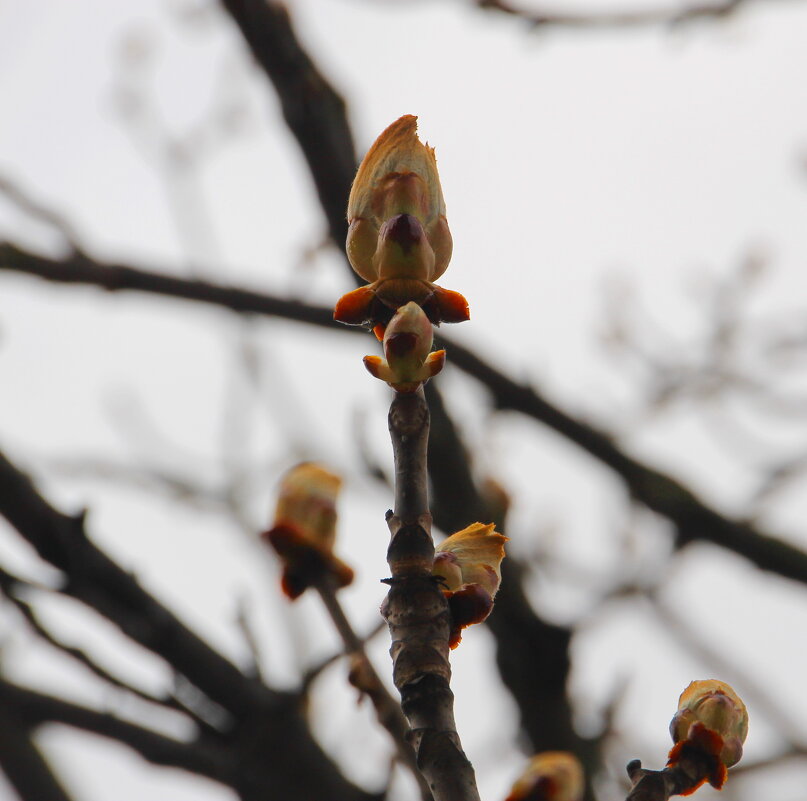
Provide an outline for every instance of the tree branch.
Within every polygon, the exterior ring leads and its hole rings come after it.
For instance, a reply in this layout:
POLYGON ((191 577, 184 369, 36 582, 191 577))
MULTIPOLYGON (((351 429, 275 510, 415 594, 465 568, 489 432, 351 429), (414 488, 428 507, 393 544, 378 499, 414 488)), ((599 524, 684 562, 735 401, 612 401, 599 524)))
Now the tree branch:
MULTIPOLYGON (((550 403, 533 388, 510 379, 472 351, 441 335, 435 338, 435 346, 449 349, 452 364, 476 379, 488 389, 496 409, 517 411, 544 424, 575 444, 613 470, 624 480, 635 499, 676 525, 680 547, 697 540, 710 542, 738 553, 760 568, 802 583, 807 583, 807 554, 749 524, 725 517, 707 505, 683 484, 627 455, 609 436, 591 424, 585 423, 550 403)), ((6 243, 0 245, 0 269, 32 275, 60 283, 96 285, 111 291, 132 290, 202 302, 234 311, 282 318, 355 334, 362 329, 334 324, 331 309, 282 299, 269 295, 211 283, 167 276, 122 265, 105 266, 99 263, 69 257, 62 261, 46 258, 6 243)))
POLYGON ((626 767, 633 786, 625 801, 668 801, 671 796, 691 793, 707 779, 712 769, 710 762, 697 751, 691 750, 686 757, 673 767, 668 767, 660 771, 647 770, 642 768, 640 760, 633 760, 626 767))
MULTIPOLYGON (((605 433, 557 408, 531 388, 511 380, 468 349, 439 336, 440 344, 449 350, 452 364, 478 380, 488 389, 497 409, 518 411, 551 428, 615 471, 625 482, 635 499, 675 524, 680 546, 699 540, 715 543, 747 558, 759 568, 807 584, 807 554, 747 523, 729 519, 710 508, 683 484, 625 454, 605 433)), ((535 615, 517 584, 518 565, 510 558, 503 563, 504 582, 489 623, 501 645, 497 655, 504 680, 525 711, 521 721, 535 746, 547 744, 547 718, 553 721, 551 731, 564 735, 552 747, 565 747, 579 754, 588 765, 596 758, 574 732, 563 693, 568 665, 569 630, 547 624, 535 615), (545 699, 536 695, 529 667, 536 652, 545 655, 542 664, 552 669, 545 699)), ((48 259, 7 244, 0 246, 0 268, 63 283, 89 284, 112 290, 140 291, 201 302, 235 311, 277 317, 345 332, 361 332, 358 328, 335 325, 331 310, 230 287, 162 275, 128 266, 110 266, 71 257, 61 261, 48 259)), ((466 462, 460 443, 438 395, 427 385, 431 406, 440 423, 434 427, 435 445, 430 451, 430 470, 435 489, 434 520, 445 531, 457 530, 478 519, 489 519, 468 471, 457 466, 466 462)))
POLYGON ((476 4, 480 9, 496 11, 522 20, 532 29, 558 28, 584 30, 638 29, 665 26, 672 28, 702 20, 722 20, 733 14, 742 6, 748 4, 747 0, 719 0, 715 2, 699 2, 674 6, 662 6, 634 9, 572 12, 560 10, 561 3, 556 11, 548 7, 530 10, 519 8, 504 0, 476 0, 476 4))
POLYGON ((74 517, 63 514, 52 507, 38 494, 30 480, 0 452, 0 512, 37 551, 40 556, 65 573, 67 581, 63 591, 95 609, 114 623, 130 638, 162 657, 212 699, 238 718, 257 705, 273 701, 271 691, 256 682, 251 682, 233 665, 196 636, 165 608, 140 587, 136 579, 111 560, 88 539, 84 529, 84 513, 74 517))
POLYGON ((211 740, 181 741, 121 719, 111 714, 102 712, 14 684, 4 679, 0 679, 0 709, 10 710, 31 729, 46 723, 60 723, 117 741, 127 746, 153 764, 178 768, 233 786, 237 763, 222 742, 218 744, 211 740))
POLYGON ((354 631, 338 599, 336 589, 332 580, 328 576, 314 585, 333 623, 343 642, 346 652, 355 659, 351 667, 351 683, 371 700, 379 722, 392 738, 399 759, 412 773, 419 785, 422 801, 432 801, 432 795, 428 785, 418 767, 414 751, 408 740, 409 727, 399 705, 388 692, 367 656, 363 642, 354 631))
POLYGON ((377 801, 377 796, 365 792, 348 782, 314 740, 294 694, 277 692, 248 677, 191 631, 88 539, 84 530, 84 515, 68 516, 51 507, 35 489, 30 479, 0 453, 0 512, 37 551, 42 558, 64 572, 67 581, 61 591, 89 605, 120 628, 129 637, 164 659, 179 673, 232 716, 231 728, 227 733, 240 765, 232 784, 244 801, 263 801, 269 786, 279 801, 294 801, 302 797, 324 796, 340 801, 377 801))
MULTIPOLYGON (((517 702, 521 726, 528 739, 531 752, 562 750, 574 752, 584 765, 586 778, 596 775, 601 765, 598 740, 581 738, 574 729, 572 711, 566 689, 571 663, 569 648, 573 632, 569 628, 546 622, 533 609, 524 592, 523 581, 524 566, 509 554, 501 566, 502 580, 493 610, 486 622, 496 640, 496 661, 503 682, 517 702)), ((471 461, 433 381, 424 388, 433 423, 428 458, 433 500, 431 506, 435 524, 448 533, 459 530, 476 521, 495 522, 497 531, 507 532, 506 509, 492 509, 477 487, 470 469, 471 461)), ((586 801, 593 801, 593 790, 589 780, 586 787, 586 801)))
POLYGON ((18 596, 15 587, 31 587, 28 583, 0 567, 0 590, 6 599, 16 607, 33 632, 50 645, 76 661, 103 681, 144 701, 175 711, 182 712, 187 711, 171 696, 158 697, 128 683, 118 677, 99 664, 83 649, 66 644, 57 638, 41 621, 31 605, 18 596))
POLYGON ((446 598, 432 573, 434 549, 430 531, 431 521, 428 504, 427 453, 429 430, 429 412, 422 389, 413 394, 396 393, 389 411, 389 425, 393 446, 395 466, 395 508, 387 517, 391 535, 387 557, 391 572, 389 593, 381 611, 389 625, 392 642, 393 680, 401 694, 402 708, 412 728, 412 738, 421 771, 426 777, 437 801, 479 801, 473 769, 462 749, 453 714, 453 694, 449 686, 451 671, 448 655, 450 619, 446 598))
POLYGON ((321 206, 327 219, 330 237, 339 249, 343 248, 347 233, 346 203, 357 165, 351 131, 347 119, 345 101, 324 77, 297 38, 285 6, 274 0, 222 0, 222 5, 239 28, 253 56, 272 83, 280 101, 286 122, 303 152, 316 187, 321 206))
POLYGON ((31 739, 30 727, 23 722, 15 711, 4 704, 0 704, 0 767, 22 801, 72 801, 52 771, 50 766, 31 739))
POLYGON ((627 455, 609 436, 597 428, 570 415, 550 403, 532 388, 510 379, 468 349, 456 344, 447 343, 444 337, 440 337, 440 346, 450 347, 451 363, 481 382, 490 392, 495 408, 520 412, 546 425, 615 471, 624 481, 633 497, 653 511, 669 519, 676 527, 679 548, 693 541, 705 541, 724 547, 746 558, 760 568, 803 583, 807 583, 807 554, 783 541, 762 532, 751 525, 725 517, 707 505, 683 484, 627 455))
POLYGON ((107 264, 98 262, 83 254, 70 254, 63 259, 54 259, 24 250, 9 242, 0 243, 0 270, 36 276, 48 281, 59 283, 97 286, 110 292, 132 291, 201 302, 228 309, 235 312, 281 317, 335 330, 354 331, 361 330, 336 324, 333 320, 332 310, 278 298, 262 293, 196 280, 189 280, 122 264, 107 264))

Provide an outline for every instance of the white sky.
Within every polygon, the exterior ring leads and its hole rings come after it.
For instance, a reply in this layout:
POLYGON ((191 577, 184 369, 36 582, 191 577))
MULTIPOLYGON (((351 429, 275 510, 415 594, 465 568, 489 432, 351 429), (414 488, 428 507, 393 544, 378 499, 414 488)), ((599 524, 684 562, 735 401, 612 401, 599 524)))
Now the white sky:
MULTIPOLYGON (((623 437, 631 451, 691 482, 709 500, 738 515, 756 485, 758 464, 803 450, 804 421, 763 414, 749 403, 681 402, 645 419, 640 369, 606 357, 599 344, 608 281, 616 276, 633 287, 641 341, 666 333, 662 356, 698 359, 709 281, 730 275, 751 249, 766 255, 768 270, 748 307, 754 319, 803 320, 806 185, 801 167, 807 140, 805 4, 753 4, 728 21, 675 31, 530 33, 514 19, 474 11, 462 2, 374 3, 367 0, 297 0, 292 9, 302 39, 346 98, 361 154, 387 124, 405 112, 419 114, 422 136, 436 148, 456 251, 442 283, 468 297, 473 318, 449 334, 623 437)), ((298 661, 325 655, 334 644, 328 633, 294 639, 294 629, 321 626, 321 611, 306 597, 285 623, 271 562, 218 511, 182 509, 141 492, 44 468, 55 458, 80 457, 155 465, 214 484, 225 474, 222 461, 265 466, 266 484, 249 498, 256 527, 271 504, 272 479, 297 456, 318 457, 356 475, 352 420, 360 413, 376 458, 391 460, 385 438, 387 391, 367 376, 360 362, 373 341, 339 336, 323 350, 323 333, 266 321, 243 328, 227 313, 160 300, 48 286, 0 273, 0 445, 35 468, 50 496, 64 506, 88 504, 92 535, 232 659, 245 657, 232 621, 239 596, 251 602, 273 680, 292 682, 298 661), (259 396, 239 383, 235 346, 246 338, 264 370, 259 396), (291 386, 293 414, 277 424, 276 386, 291 386)), ((336 256, 323 251, 302 271, 300 261, 324 237, 324 226, 304 164, 281 119, 270 86, 249 62, 234 28, 214 9, 189 22, 180 12, 196 3, 110 0, 0 2, 0 174, 69 216, 91 253, 330 303, 351 284, 336 256), (203 150, 193 169, 168 176, 154 131, 183 139, 198 128, 209 132, 211 108, 222 98, 241 110, 243 131, 203 150), (116 114, 122 86, 143 94, 146 125, 141 128, 116 114)), ((628 571, 650 571, 663 556, 665 525, 642 513, 628 520, 622 488, 608 473, 546 432, 514 416, 491 420, 479 388, 448 368, 441 380, 478 455, 475 468, 500 479, 515 496, 510 535, 518 554, 541 550, 594 576, 593 589, 573 577, 542 575, 535 588, 540 608, 560 621, 575 619, 618 563, 619 530, 631 527, 628 571)), ((664 596, 743 666, 782 687, 794 716, 807 710, 801 683, 807 661, 793 636, 807 612, 803 592, 761 576, 740 560, 704 547, 688 553, 667 583, 664 596)), ((635 756, 659 767, 677 694, 703 665, 658 638, 658 622, 640 606, 601 615, 575 641, 574 689, 586 708, 599 709, 622 679, 630 683, 620 724, 647 752, 617 754, 618 766, 635 756)), ((507 739, 514 726, 507 696, 489 691, 487 632, 469 632, 454 660, 458 723, 487 799, 501 798, 522 759, 507 739), (479 723, 502 717, 495 739, 479 723)), ((144 769, 117 747, 61 731, 43 738, 79 801, 108 801, 114 775, 114 799, 230 800, 230 793, 167 771, 144 769)), ((359 582, 344 597, 360 628, 368 628, 383 594, 385 492, 355 477, 344 497, 343 550, 359 567, 359 582)), ((21 636, 6 609, 9 673, 99 703, 82 674, 21 636)), ((141 655, 82 611, 45 607, 49 621, 152 687, 164 679, 157 665, 135 666, 141 655)), ((796 483, 762 517, 776 531, 806 545, 803 494, 796 483)), ((19 217, 0 198, 0 231, 32 245, 54 248, 59 240, 19 217)), ((322 741, 341 754, 344 728, 359 714, 347 703, 322 724, 322 741)), ((380 756, 349 763, 357 780, 378 783, 385 773, 379 743, 368 739, 361 752, 380 756)), ((36 569, 13 535, 2 532, 0 555, 25 571, 36 569)), ((753 722, 747 753, 763 755, 776 738, 771 728, 753 722)))

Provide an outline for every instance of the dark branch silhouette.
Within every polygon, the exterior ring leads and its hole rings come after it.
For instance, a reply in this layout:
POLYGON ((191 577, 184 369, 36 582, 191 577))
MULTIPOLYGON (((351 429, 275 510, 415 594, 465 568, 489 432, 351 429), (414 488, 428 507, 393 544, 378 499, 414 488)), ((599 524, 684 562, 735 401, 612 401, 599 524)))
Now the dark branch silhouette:
POLYGON ((538 30, 555 28, 571 30, 612 29, 640 29, 652 27, 676 28, 699 21, 717 21, 725 19, 749 4, 748 0, 721 0, 714 2, 679 3, 672 6, 661 5, 647 8, 568 11, 562 9, 562 3, 540 7, 522 8, 504 0, 476 0, 476 4, 480 9, 494 11, 520 19, 532 30, 538 30))
POLYGON ((139 585, 136 579, 104 554, 85 534, 85 513, 73 516, 57 511, 38 493, 30 479, 0 452, 0 512, 42 558, 64 573, 62 592, 88 605, 121 629, 125 635, 164 659, 174 670, 229 714, 229 724, 225 732, 229 745, 237 753, 238 769, 230 775, 230 784, 245 801, 264 799, 266 786, 272 786, 278 800, 327 793, 329 797, 351 801, 369 801, 376 797, 348 783, 314 740, 301 713, 296 694, 278 692, 243 674, 238 668, 204 642, 139 585), (302 775, 296 765, 308 766, 302 775))
MULTIPOLYGON (((516 411, 544 424, 606 465, 622 478, 633 497, 653 511, 667 518, 676 526, 678 547, 695 541, 711 542, 743 556, 759 568, 802 583, 807 583, 807 554, 753 525, 732 519, 713 509, 682 483, 628 455, 606 434, 591 424, 581 421, 548 401, 534 388, 511 379, 470 350, 442 335, 435 338, 436 344, 450 352, 450 363, 477 380, 489 391, 495 409, 516 411)), ((210 283, 165 276, 124 266, 112 266, 112 277, 107 277, 104 266, 70 258, 63 261, 45 258, 6 243, 0 246, 0 269, 33 275, 60 283, 96 285, 112 291, 133 290, 198 301, 232 310, 282 318, 348 332, 362 330, 333 324, 331 309, 281 299, 273 296, 210 283)))

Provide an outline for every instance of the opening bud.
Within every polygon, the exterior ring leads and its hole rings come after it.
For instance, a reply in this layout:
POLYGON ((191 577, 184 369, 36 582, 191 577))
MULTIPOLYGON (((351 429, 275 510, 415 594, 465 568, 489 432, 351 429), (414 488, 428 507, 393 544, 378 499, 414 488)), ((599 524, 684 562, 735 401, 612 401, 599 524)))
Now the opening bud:
POLYGON ((501 582, 500 565, 505 555, 504 544, 508 538, 495 531, 495 524, 475 523, 449 537, 436 548, 433 570, 434 575, 442 579, 452 618, 452 629, 449 642, 450 648, 455 648, 461 640, 461 630, 470 625, 484 621, 492 610, 494 599, 501 582))
POLYGON ((410 302, 398 309, 386 329, 383 338, 383 346, 386 359, 375 356, 365 356, 364 363, 369 372, 377 378, 385 381, 398 392, 414 392, 426 381, 441 371, 445 362, 445 350, 431 352, 433 337, 432 325, 421 308, 415 302, 410 302))
POLYGON ((400 306, 412 301, 422 306, 432 322, 459 322, 469 318, 467 301, 460 294, 437 286, 433 282, 445 272, 451 257, 453 245, 445 215, 446 211, 433 148, 421 143, 417 135, 417 116, 405 115, 385 129, 367 153, 358 170, 350 194, 347 213, 349 223, 346 250, 353 269, 370 284, 346 294, 336 304, 334 319, 349 324, 385 325, 400 306))
POLYGON ((260 536, 274 549, 283 562, 282 589, 289 598, 294 600, 317 581, 330 579, 339 587, 347 586, 353 579, 353 570, 334 556, 337 517, 336 501, 342 482, 340 477, 313 463, 303 463, 289 470, 282 479, 277 502, 273 527, 260 536))

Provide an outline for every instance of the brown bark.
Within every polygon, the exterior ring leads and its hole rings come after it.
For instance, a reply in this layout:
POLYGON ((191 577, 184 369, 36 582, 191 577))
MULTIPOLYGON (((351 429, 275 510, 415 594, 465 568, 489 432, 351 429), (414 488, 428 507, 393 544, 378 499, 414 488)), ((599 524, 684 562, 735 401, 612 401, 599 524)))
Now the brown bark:
POLYGON ((390 409, 389 424, 395 458, 395 509, 387 515, 391 538, 388 554, 390 590, 382 610, 390 628, 394 683, 401 694, 402 708, 412 728, 412 741, 421 771, 427 779, 436 801, 479 801, 473 769, 463 751, 454 720, 448 643, 450 628, 448 605, 439 584, 432 575, 434 548, 430 532, 431 520, 428 505, 427 453, 429 430, 429 412, 422 389, 415 393, 396 393, 390 409))

